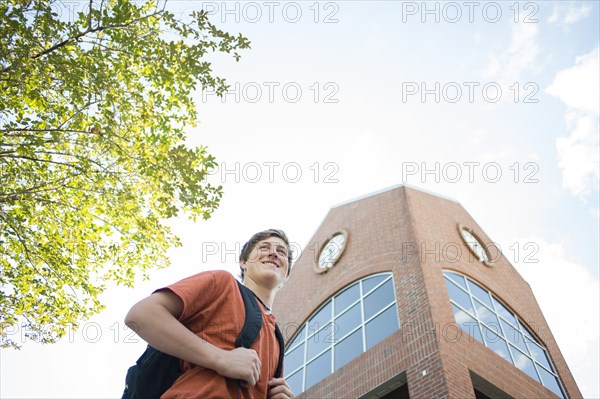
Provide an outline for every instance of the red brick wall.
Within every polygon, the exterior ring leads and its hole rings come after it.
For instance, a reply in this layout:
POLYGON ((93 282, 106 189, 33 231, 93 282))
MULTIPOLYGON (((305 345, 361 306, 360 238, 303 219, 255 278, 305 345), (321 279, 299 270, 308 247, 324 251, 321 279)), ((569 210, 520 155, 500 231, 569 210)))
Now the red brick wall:
MULTIPOLYGON (((470 228, 478 235, 484 244, 492 241, 465 210, 457 202, 449 201, 414 190, 407 190, 409 207, 415 221, 415 233, 417 241, 426 243, 426 249, 435 248, 435 242, 440 242, 441 255, 425 254, 421 256, 426 284, 434 320, 439 323, 442 330, 444 326, 454 322, 442 274, 443 269, 454 270, 468 276, 485 287, 510 308, 527 324, 540 341, 548 350, 568 395, 574 399, 582 396, 555 341, 529 285, 512 266, 507 258, 499 252, 493 253, 492 267, 485 266, 472 256, 460 236, 457 226, 461 224, 470 228), (454 254, 450 251, 460 246, 461 250, 454 254)), ((444 363, 464 365, 506 392, 516 397, 538 398, 552 396, 550 392, 516 368, 476 341, 471 343, 466 333, 457 343, 454 335, 448 339, 440 334, 440 349, 444 363)))
POLYGON ((484 266, 472 256, 460 238, 457 224, 472 228, 484 243, 491 241, 460 204, 410 188, 401 187, 332 208, 296 263, 290 279, 278 294, 274 310, 287 339, 291 338, 299 326, 325 301, 342 288, 364 276, 383 271, 393 271, 401 329, 307 391, 302 398, 353 398, 361 396, 399 373, 406 371, 410 398, 474 398, 469 369, 511 395, 530 398, 552 397, 548 390, 465 333, 457 340, 458 329, 455 324, 442 274, 443 269, 455 270, 472 278, 491 291, 531 326, 536 326, 539 339, 548 349, 565 387, 572 398, 582 397, 556 344, 529 286, 503 256, 497 256, 493 267, 484 266), (313 271, 318 249, 329 236, 339 229, 344 229, 350 234, 345 251, 336 265, 326 273, 318 274, 313 271))

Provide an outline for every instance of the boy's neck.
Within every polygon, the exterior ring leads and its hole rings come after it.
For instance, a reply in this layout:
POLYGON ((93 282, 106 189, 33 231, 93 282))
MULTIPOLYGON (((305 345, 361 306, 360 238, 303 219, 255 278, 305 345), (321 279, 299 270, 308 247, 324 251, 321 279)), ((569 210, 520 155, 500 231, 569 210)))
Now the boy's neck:
POLYGON ((256 282, 249 278, 244 278, 243 284, 253 292, 262 303, 269 311, 272 309, 277 290, 278 289, 273 289, 259 285, 256 282))

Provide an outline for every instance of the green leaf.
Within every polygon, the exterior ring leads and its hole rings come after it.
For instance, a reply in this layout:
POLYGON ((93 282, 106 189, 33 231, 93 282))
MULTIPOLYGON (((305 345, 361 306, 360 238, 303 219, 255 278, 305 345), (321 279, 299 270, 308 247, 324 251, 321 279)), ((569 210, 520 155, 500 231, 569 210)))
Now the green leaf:
POLYGON ((226 90, 225 80, 213 74, 210 63, 201 59, 211 51, 231 53, 236 60, 238 50, 249 48, 249 41, 242 36, 232 36, 211 24, 205 12, 193 12, 188 20, 177 18, 151 1, 112 0, 108 2, 92 2, 69 20, 54 13, 52 1, 0 1, 0 80, 3 92, 0 98, 0 251, 0 346, 19 347, 8 335, 12 328, 24 322, 45 342, 53 342, 65 333, 68 326, 77 324, 103 308, 98 298, 110 280, 131 287, 139 276, 145 277, 152 267, 168 267, 167 249, 181 244, 164 222, 183 213, 192 219, 208 219, 218 206, 223 188, 209 185, 204 177, 216 162, 204 147, 188 148, 183 127, 196 125, 197 112, 192 94, 198 87, 208 87, 221 94, 226 90))

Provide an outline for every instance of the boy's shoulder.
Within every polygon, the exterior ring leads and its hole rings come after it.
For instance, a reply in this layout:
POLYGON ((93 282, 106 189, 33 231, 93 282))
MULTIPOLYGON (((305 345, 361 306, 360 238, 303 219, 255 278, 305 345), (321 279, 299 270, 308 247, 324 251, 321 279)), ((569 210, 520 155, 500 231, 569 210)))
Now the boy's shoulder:
POLYGON ((215 269, 217 270, 211 270, 207 272, 212 274, 217 278, 221 278, 227 280, 233 281, 236 280, 233 274, 225 270, 215 269))
POLYGON ((186 278, 211 278, 216 280, 231 281, 235 281, 236 279, 234 275, 226 270, 215 269, 213 270, 208 270, 197 273, 186 278))
POLYGON ((194 281, 197 283, 203 282, 203 284, 208 284, 213 285, 213 288, 222 289, 226 287, 235 287, 237 284, 237 280, 233 274, 225 270, 207 270, 209 271, 204 271, 191 276, 183 280, 194 281))
POLYGON ((236 284, 236 279, 234 275, 227 271, 223 270, 212 270, 200 273, 201 274, 206 273, 212 276, 213 279, 216 284, 222 284, 231 285, 236 284))
POLYGON ((207 270, 194 274, 158 290, 157 291, 169 289, 177 293, 180 291, 185 291, 201 289, 212 291, 223 291, 229 287, 233 287, 237 284, 234 276, 230 273, 224 270, 207 270))

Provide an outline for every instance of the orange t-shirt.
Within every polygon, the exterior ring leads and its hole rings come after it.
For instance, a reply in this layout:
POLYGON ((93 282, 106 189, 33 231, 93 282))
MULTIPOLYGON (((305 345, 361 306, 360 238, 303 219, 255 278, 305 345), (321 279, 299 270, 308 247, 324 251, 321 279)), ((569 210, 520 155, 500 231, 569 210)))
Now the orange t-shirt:
MULTIPOLYGON (((182 299, 184 306, 179 321, 192 331, 205 340, 222 349, 230 350, 235 349, 235 342, 244 324, 245 318, 245 310, 244 303, 235 279, 231 274, 225 271, 212 271, 200 273, 187 278, 165 288, 173 292, 182 299)), ((225 378, 215 371, 183 361, 182 366, 183 373, 169 389, 162 395, 160 399, 220 399, 239 398, 250 399, 267 397, 269 379, 273 378, 278 364, 279 356, 279 346, 275 336, 275 316, 265 313, 261 306, 263 325, 258 337, 251 348, 256 351, 261 361, 260 378, 256 385, 248 388, 240 387, 238 381, 225 378)))

